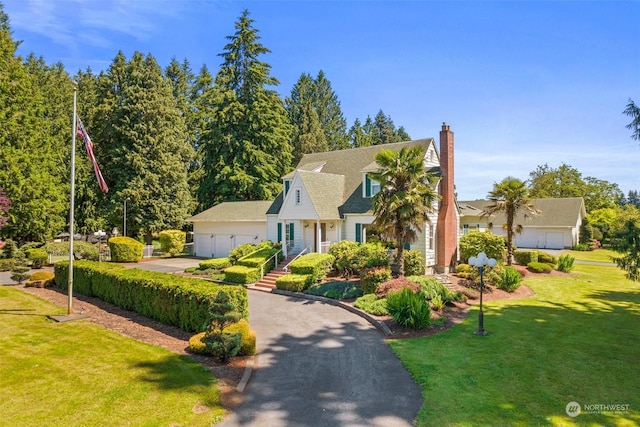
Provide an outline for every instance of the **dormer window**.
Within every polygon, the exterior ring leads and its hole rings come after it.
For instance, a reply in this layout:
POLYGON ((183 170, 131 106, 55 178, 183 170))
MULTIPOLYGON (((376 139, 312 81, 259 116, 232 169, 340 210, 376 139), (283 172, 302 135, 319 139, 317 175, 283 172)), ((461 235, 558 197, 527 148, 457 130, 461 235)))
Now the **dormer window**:
POLYGON ((364 185, 363 183, 364 191, 364 197, 368 198, 372 197, 380 191, 380 183, 376 181, 369 178, 368 174, 365 174, 364 185))

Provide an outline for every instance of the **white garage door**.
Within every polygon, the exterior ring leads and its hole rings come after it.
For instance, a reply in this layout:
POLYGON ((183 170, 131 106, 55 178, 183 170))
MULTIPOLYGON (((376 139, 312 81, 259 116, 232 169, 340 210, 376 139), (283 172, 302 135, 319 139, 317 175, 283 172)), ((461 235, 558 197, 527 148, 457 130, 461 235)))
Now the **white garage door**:
POLYGON ((195 255, 199 257, 211 257, 213 253, 212 239, 210 234, 195 234, 194 238, 195 250, 195 255))
POLYGON ((546 244, 545 248, 550 249, 564 249, 564 234, 560 232, 546 232, 546 244))
POLYGON ((215 236, 214 253, 214 257, 219 258, 228 257, 229 253, 232 248, 233 239, 231 235, 225 234, 218 234, 215 236))

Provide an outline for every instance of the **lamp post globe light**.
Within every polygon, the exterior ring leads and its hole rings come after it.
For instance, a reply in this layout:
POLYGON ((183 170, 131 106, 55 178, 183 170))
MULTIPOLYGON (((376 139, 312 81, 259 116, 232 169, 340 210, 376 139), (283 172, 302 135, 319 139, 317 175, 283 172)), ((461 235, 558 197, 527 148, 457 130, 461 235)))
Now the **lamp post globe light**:
POLYGON ((94 233, 94 236, 98 237, 99 248, 98 246, 99 252, 99 263, 101 260, 101 243, 102 239, 106 234, 104 231, 100 230, 99 230, 94 233))
POLYGON ((484 329, 483 320, 483 290, 484 286, 483 277, 484 271, 486 266, 493 267, 496 265, 496 260, 493 258, 488 258, 484 252, 480 252, 476 257, 469 257, 469 264, 478 268, 478 271, 480 275, 480 304, 479 309, 478 330, 473 334, 485 336, 489 333, 484 329))

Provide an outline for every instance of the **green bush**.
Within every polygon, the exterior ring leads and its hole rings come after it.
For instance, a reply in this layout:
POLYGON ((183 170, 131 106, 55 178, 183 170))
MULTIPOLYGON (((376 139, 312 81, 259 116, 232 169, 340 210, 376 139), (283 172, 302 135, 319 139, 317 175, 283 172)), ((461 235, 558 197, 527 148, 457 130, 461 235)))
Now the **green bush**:
POLYGON ((54 285, 55 278, 55 274, 51 272, 45 271, 39 271, 32 274, 31 275, 28 280, 25 284, 25 287, 37 287, 42 288, 54 285))
MULTIPOLYGON (((248 305, 247 290, 241 286, 217 285, 205 280, 157 272, 129 269, 117 264, 88 261, 76 261, 74 265, 74 292, 88 296, 93 296, 127 310, 133 311, 166 324, 175 326, 187 332, 201 332, 210 317, 208 309, 220 291, 226 292, 242 318, 248 319, 248 305)), ((62 261, 55 264, 54 268, 56 285, 65 290, 68 285, 68 261, 62 261)))
POLYGON ((389 281, 392 277, 391 271, 389 268, 381 267, 374 267, 365 269, 361 272, 360 277, 362 289, 364 294, 375 294, 382 283, 389 281))
POLYGON ((30 275, 28 272, 31 269, 27 266, 23 265, 15 265, 11 270, 11 274, 10 279, 20 284, 29 279, 30 275))
POLYGON ((249 284, 257 282, 260 278, 260 270, 257 268, 248 267, 239 265, 234 265, 224 270, 224 280, 227 282, 241 284, 249 284))
POLYGON ((468 264, 458 264, 456 267, 456 274, 459 278, 472 280, 478 277, 478 272, 477 268, 468 264))
POLYGON ((9 271, 13 268, 16 262, 16 260, 12 258, 8 259, 0 259, 0 272, 4 272, 9 271))
POLYGON ((407 279, 420 285, 420 290, 428 300, 431 300, 439 298, 445 303, 465 301, 466 299, 465 295, 460 292, 451 290, 446 287, 439 281, 433 277, 419 276, 409 276, 407 279))
POLYGON ((574 245, 574 246, 572 249, 576 251, 588 251, 589 249, 588 245, 583 243, 579 243, 581 244, 574 245))
POLYGON ((43 265, 47 264, 48 260, 48 255, 44 249, 33 248, 25 251, 27 257, 31 262, 31 267, 35 269, 41 268, 43 265))
POLYGON ((18 248, 16 242, 11 239, 7 239, 4 244, 2 248, 2 258, 7 259, 13 259, 18 258, 21 252, 18 248))
POLYGON ((459 242, 460 254, 460 261, 466 263, 470 257, 476 256, 481 252, 485 252, 488 258, 493 258, 499 261, 504 259, 506 248, 506 243, 503 236, 493 234, 489 231, 484 232, 476 231, 471 231, 466 235, 461 237, 459 242))
POLYGON ((312 286, 305 291, 306 294, 320 296, 337 300, 350 300, 362 296, 363 292, 361 287, 357 285, 357 283, 346 281, 332 281, 312 286))
MULTIPOLYGON (((74 258, 80 260, 88 260, 97 261, 99 258, 98 248, 89 242, 83 241, 74 241, 74 258)), ((55 255, 67 255, 68 257, 70 244, 69 242, 49 242, 42 247, 48 254, 55 255)))
POLYGON ((348 278, 355 274, 358 270, 357 258, 359 246, 357 242, 344 240, 332 244, 329 248, 329 253, 335 257, 334 267, 342 276, 348 278))
POLYGON ((295 274, 306 275, 311 276, 311 283, 309 284, 317 283, 323 280, 332 269, 333 264, 335 260, 334 256, 330 254, 316 253, 311 253, 304 255, 292 262, 289 266, 291 272, 295 274))
POLYGON ((521 282, 521 276, 515 268, 507 266, 504 269, 499 279, 495 284, 497 288, 501 289, 508 292, 512 292, 516 290, 520 286, 521 282))
POLYGON ((232 265, 235 265, 237 261, 241 258, 254 252, 258 249, 257 245, 250 243, 240 245, 233 249, 229 253, 229 259, 232 265))
POLYGON ((564 255, 560 255, 557 261, 557 270, 559 271, 568 273, 569 272, 573 269, 574 265, 575 258, 573 257, 568 254, 562 254, 564 255))
POLYGON ((361 270, 365 268, 380 267, 390 268, 391 264, 391 259, 389 255, 389 248, 378 242, 372 243, 368 242, 366 243, 360 244, 357 254, 358 259, 357 264, 358 268, 361 270))
POLYGON ((142 260, 144 245, 136 240, 125 236, 111 237, 108 241, 111 257, 111 261, 116 262, 137 262, 142 260))
POLYGON ((431 324, 430 309, 430 305, 422 293, 414 293, 411 289, 405 288, 399 291, 389 293, 386 299, 387 303, 387 309, 389 313, 398 324, 404 327, 416 329, 423 329, 431 324))
POLYGON ((550 265, 545 263, 535 262, 529 262, 531 263, 527 264, 527 269, 532 272, 537 273, 548 273, 552 271, 554 267, 550 265))
POLYGON ((202 270, 212 269, 221 270, 231 266, 231 262, 230 262, 229 258, 212 258, 214 259, 209 259, 199 262, 199 269, 202 270))
POLYGON ((367 294, 358 298, 354 302, 354 307, 362 310, 370 314, 378 316, 385 316, 389 314, 387 309, 386 298, 378 299, 375 294, 367 294))
POLYGON ((270 258, 281 250, 269 247, 265 247, 253 252, 237 260, 235 266, 243 266, 257 269, 265 274, 272 270, 276 265, 275 257, 271 259, 270 258))
POLYGON ((538 262, 540 262, 550 264, 556 264, 557 260, 554 256, 545 252, 535 251, 538 252, 538 262))
POLYGON ((538 251, 522 250, 515 250, 514 253, 514 258, 516 263, 520 265, 527 265, 533 262, 538 262, 538 257, 539 253, 538 251))
POLYGON ((277 289, 294 292, 302 292, 310 286, 313 282, 312 275, 306 274, 298 274, 292 273, 277 278, 275 284, 277 289))
POLYGON ((186 232, 179 230, 167 230, 159 232, 159 239, 162 252, 169 255, 173 257, 183 252, 184 250, 186 239, 186 232))
MULTIPOLYGON (((250 330, 249 324, 246 320, 242 319, 240 321, 231 325, 224 329, 224 333, 235 334, 239 333, 241 336, 241 344, 238 356, 246 356, 255 355, 256 351, 256 336, 255 332, 250 330)), ((197 354, 210 354, 207 349, 206 345, 202 340, 205 335, 204 331, 192 336, 189 340, 188 350, 192 353, 197 354)))
POLYGON ((416 250, 410 250, 408 251, 404 251, 404 273, 406 276, 423 275, 425 272, 425 260, 421 252, 416 250))

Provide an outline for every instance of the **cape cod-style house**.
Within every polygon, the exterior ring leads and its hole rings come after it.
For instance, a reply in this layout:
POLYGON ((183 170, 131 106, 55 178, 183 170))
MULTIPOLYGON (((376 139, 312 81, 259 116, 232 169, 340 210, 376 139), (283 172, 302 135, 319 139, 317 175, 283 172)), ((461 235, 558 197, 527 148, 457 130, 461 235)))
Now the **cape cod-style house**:
POLYGON ((454 196, 453 149, 454 135, 448 124, 443 124, 440 132, 439 151, 433 138, 304 155, 295 170, 283 177, 283 190, 272 202, 228 202, 217 205, 188 219, 194 226, 195 255, 205 257, 225 257, 231 248, 248 241, 261 241, 266 233, 266 239, 282 243, 285 254, 295 254, 303 251, 326 252, 331 244, 343 240, 366 242, 368 227, 373 223, 372 198, 380 189, 380 185, 369 177, 370 172, 377 170, 375 155, 384 149, 399 150, 405 147, 421 146, 425 152, 424 168, 439 178, 434 185, 440 199, 434 203, 417 241, 408 248, 422 252, 425 258, 425 272, 447 272, 456 263, 458 251, 459 215, 454 196))

